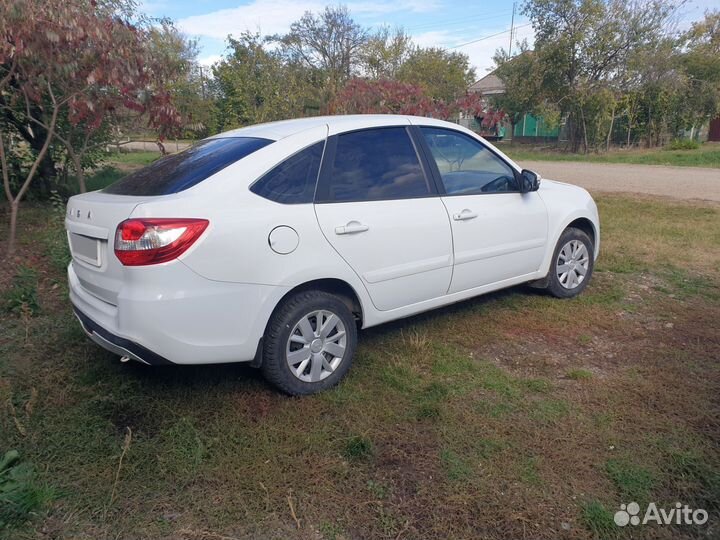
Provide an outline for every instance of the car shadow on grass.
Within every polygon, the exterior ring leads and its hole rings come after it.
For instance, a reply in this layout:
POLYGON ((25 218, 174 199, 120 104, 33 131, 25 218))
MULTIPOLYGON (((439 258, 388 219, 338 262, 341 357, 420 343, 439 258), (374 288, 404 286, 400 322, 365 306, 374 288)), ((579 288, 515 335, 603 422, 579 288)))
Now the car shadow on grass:
MULTIPOLYGON (((132 360, 122 364, 116 355, 97 348, 91 353, 93 366, 91 378, 102 377, 103 373, 130 379, 150 391, 166 391, 182 389, 204 391, 211 387, 215 393, 221 392, 232 393, 240 391, 269 391, 282 394, 264 381, 261 371, 244 362, 217 364, 149 366, 132 360)), ((491 304, 507 305, 526 296, 540 296, 542 292, 524 285, 520 285, 466 300, 360 331, 358 339, 360 348, 366 342, 414 329, 418 326, 481 311, 491 304)))
MULTIPOLYGON (((115 375, 131 378, 149 389, 168 389, 172 387, 199 388, 213 387, 217 391, 227 391, 272 389, 263 379, 261 371, 245 362, 217 364, 150 366, 134 361, 121 363, 116 355, 97 348, 93 354, 92 362, 96 364, 92 371, 110 371, 115 375)), ((359 344, 374 338, 380 338, 459 315, 466 315, 484 310, 488 305, 500 303, 505 306, 528 295, 536 296, 544 294, 523 284, 452 304, 360 331, 358 338, 359 344)))

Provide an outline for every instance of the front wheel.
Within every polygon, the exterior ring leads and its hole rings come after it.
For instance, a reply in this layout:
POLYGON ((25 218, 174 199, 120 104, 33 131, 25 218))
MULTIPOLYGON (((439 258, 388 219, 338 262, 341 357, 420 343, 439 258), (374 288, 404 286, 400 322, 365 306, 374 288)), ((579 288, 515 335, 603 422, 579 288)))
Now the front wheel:
POLYGON ((559 298, 570 298, 578 295, 586 288, 591 278, 594 266, 594 249, 592 241, 584 231, 574 228, 568 228, 561 235, 554 252, 546 289, 551 294, 559 298))
POLYGON ((306 395, 322 391, 335 385, 344 377, 351 365, 357 342, 357 328, 351 311, 339 297, 323 291, 312 290, 299 293, 284 301, 272 316, 267 329, 263 346, 262 372, 267 380, 290 395, 306 395))

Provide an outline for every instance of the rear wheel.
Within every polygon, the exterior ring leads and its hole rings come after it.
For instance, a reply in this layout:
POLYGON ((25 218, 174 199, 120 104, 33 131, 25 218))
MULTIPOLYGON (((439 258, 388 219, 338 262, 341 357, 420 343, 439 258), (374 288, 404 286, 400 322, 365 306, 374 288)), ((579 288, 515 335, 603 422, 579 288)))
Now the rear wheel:
POLYGON ((586 288, 592 276, 594 265, 594 248, 591 240, 584 231, 574 228, 568 228, 561 235, 554 252, 546 289, 551 294, 559 298, 570 298, 578 295, 586 288))
POLYGON ((351 365, 356 346, 357 330, 351 311, 341 299, 327 292, 314 290, 298 293, 283 302, 271 318, 264 338, 262 371, 267 380, 290 395, 307 395, 327 389, 335 385, 345 376, 351 365))

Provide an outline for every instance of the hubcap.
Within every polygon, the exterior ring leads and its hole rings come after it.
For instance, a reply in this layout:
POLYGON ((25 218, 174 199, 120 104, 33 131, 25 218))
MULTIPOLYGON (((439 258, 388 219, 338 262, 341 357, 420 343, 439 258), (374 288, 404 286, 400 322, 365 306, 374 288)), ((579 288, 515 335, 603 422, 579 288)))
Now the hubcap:
POLYGON ((286 349, 286 359, 291 372, 299 379, 305 382, 317 382, 323 380, 335 371, 343 359, 347 343, 346 329, 341 319, 335 314, 326 310, 318 310, 303 316, 295 325, 289 336, 286 349))
POLYGON ((556 263, 556 272, 561 285, 567 289, 573 289, 579 286, 584 280, 588 271, 590 262, 588 251, 584 243, 578 240, 571 240, 564 245, 560 251, 556 263))

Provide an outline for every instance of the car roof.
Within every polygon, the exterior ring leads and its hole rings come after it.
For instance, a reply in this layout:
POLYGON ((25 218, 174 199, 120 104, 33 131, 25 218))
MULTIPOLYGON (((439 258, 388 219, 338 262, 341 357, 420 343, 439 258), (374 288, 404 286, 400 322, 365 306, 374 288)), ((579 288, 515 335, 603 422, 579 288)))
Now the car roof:
POLYGON ((375 127, 413 124, 418 125, 435 125, 458 129, 459 125, 448 122, 431 118, 405 115, 375 114, 361 114, 357 115, 342 115, 310 117, 278 121, 253 125, 224 132, 210 138, 245 137, 253 137, 269 139, 276 141, 319 126, 326 125, 331 133, 337 133, 370 127, 375 127))

